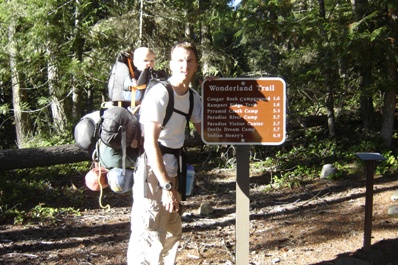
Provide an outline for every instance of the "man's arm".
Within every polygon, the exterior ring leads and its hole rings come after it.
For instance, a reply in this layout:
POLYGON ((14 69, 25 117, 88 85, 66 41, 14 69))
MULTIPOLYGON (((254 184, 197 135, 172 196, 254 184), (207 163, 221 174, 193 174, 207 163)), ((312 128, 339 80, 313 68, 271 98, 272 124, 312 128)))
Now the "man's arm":
MULTIPOLYGON (((144 148, 150 165, 155 174, 156 177, 160 184, 163 185, 168 182, 172 182, 168 175, 163 162, 163 158, 158 142, 159 136, 162 129, 161 124, 157 122, 145 122, 144 125, 144 138, 145 136, 144 144, 144 148)), ((178 211, 178 206, 179 207, 177 199, 177 192, 174 185, 170 191, 163 191, 163 193, 167 193, 167 196, 162 196, 162 200, 163 204, 169 212, 178 211)))
POLYGON ((146 153, 150 164, 160 184, 163 184, 171 181, 167 174, 165 167, 163 163, 163 159, 158 143, 158 141, 161 129, 162 129, 160 124, 156 122, 148 122, 144 124, 144 137, 145 135, 144 148, 146 153))

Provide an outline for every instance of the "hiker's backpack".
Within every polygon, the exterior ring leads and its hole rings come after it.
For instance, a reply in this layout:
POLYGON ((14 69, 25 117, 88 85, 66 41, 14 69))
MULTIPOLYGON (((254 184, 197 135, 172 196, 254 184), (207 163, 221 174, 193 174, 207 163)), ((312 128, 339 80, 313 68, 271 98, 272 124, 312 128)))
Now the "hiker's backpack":
MULTIPOLYGON (((129 147, 140 149, 142 146, 142 140, 140 126, 137 115, 133 115, 130 111, 122 107, 112 107, 106 110, 105 110, 101 117, 99 131, 99 135, 102 142, 114 150, 121 150, 124 152, 129 147)), ((172 87, 168 81, 156 79, 151 79, 146 89, 146 93, 160 82, 167 90, 169 95, 169 100, 166 109, 165 117, 161 126, 165 126, 172 116, 173 112, 175 112, 186 117, 188 122, 193 112, 193 92, 189 89, 190 107, 188 113, 184 113, 174 108, 174 92, 172 87)))
MULTIPOLYGON (((115 150, 121 150, 123 137, 122 136, 124 130, 126 135, 125 141, 126 147, 131 146, 131 147, 140 149, 142 143, 140 127, 137 116, 132 114, 126 109, 121 107, 111 106, 110 108, 103 110, 93 112, 84 116, 75 127, 74 132, 74 136, 77 146, 84 151, 91 155, 92 154, 99 139, 101 138, 104 144, 115 150)), ((190 97, 190 108, 188 114, 182 113, 178 110, 174 109, 174 101, 173 90, 168 81, 157 79, 151 79, 148 84, 146 89, 145 94, 158 83, 162 83, 167 89, 169 96, 169 101, 167 105, 165 118, 164 119, 162 125, 165 126, 174 112, 180 113, 182 115, 186 116, 188 122, 189 121, 193 108, 193 92, 189 89, 190 97)))
POLYGON ((140 134, 140 126, 136 116, 126 109, 122 107, 112 107, 106 110, 105 110, 101 118, 100 135, 102 142, 114 149, 119 150, 124 147, 131 146, 134 148, 139 146, 140 134))
POLYGON ((121 52, 117 57, 115 62, 112 68, 108 81, 108 92, 109 98, 113 101, 123 101, 124 99, 123 93, 124 89, 124 83, 127 77, 131 80, 134 76, 134 70, 137 71, 134 67, 133 62, 133 52, 121 52))
POLYGON ((141 72, 137 81, 137 87, 132 87, 130 88, 132 92, 132 98, 135 98, 135 105, 139 105, 142 101, 146 92, 147 87, 150 85, 151 81, 153 82, 151 86, 155 85, 157 81, 166 81, 167 79, 167 73, 163 70, 155 70, 152 68, 148 67, 141 72))
POLYGON ((167 75, 165 71, 161 70, 157 71, 152 68, 147 68, 141 72, 134 66, 133 61, 134 56, 133 52, 129 51, 118 54, 116 61, 111 71, 108 82, 108 94, 111 101, 116 102, 120 102, 126 101, 126 93, 131 92, 131 99, 132 107, 139 105, 144 95, 144 91, 150 79, 154 78, 159 79, 166 79, 167 75), (137 85, 126 88, 123 86, 127 77, 131 81, 134 77, 137 81, 137 85))
MULTIPOLYGON (((101 118, 99 130, 99 136, 100 140, 98 141, 97 145, 105 144, 108 148, 108 158, 110 159, 102 164, 108 164, 108 168, 115 165, 120 165, 120 159, 121 161, 121 165, 124 171, 126 167, 127 153, 129 148, 138 149, 141 145, 141 134, 140 125, 136 116, 126 109, 122 107, 112 107, 106 110, 105 110, 101 118), (115 161, 111 161, 112 157, 115 161)), ((101 158, 102 154, 106 149, 102 149, 101 151, 97 151, 97 155, 101 158)), ((135 161, 136 157, 129 157, 131 159, 135 161)))
MULTIPOLYGON (((75 139, 78 147, 92 155, 94 161, 100 162, 98 164, 113 173, 107 176, 109 185, 114 192, 121 193, 131 190, 133 181, 130 168, 134 167, 138 156, 142 153, 142 140, 140 126, 137 116, 133 114, 128 110, 122 107, 111 106, 111 107, 84 116, 75 129, 75 139)), ((145 94, 156 85, 160 83, 167 88, 169 99, 166 109, 166 113, 162 125, 165 126, 174 112, 178 113, 186 117, 188 122, 192 114, 194 102, 193 101, 193 91, 189 90, 189 98, 190 102, 189 113, 184 113, 178 110, 174 109, 174 92, 169 82, 157 79, 152 79, 148 84, 146 88, 145 94)))

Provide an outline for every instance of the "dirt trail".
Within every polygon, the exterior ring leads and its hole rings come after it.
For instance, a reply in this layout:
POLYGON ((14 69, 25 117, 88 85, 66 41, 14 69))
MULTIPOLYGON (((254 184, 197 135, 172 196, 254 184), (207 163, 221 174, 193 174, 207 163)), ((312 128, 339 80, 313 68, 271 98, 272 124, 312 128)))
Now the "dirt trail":
MULTIPOLYGON (((354 178, 336 181, 316 180, 297 188, 276 190, 265 193, 266 178, 262 176, 251 177, 250 202, 250 264, 279 264, 283 265, 334 264, 339 257, 355 257, 373 264, 398 265, 398 256, 395 251, 398 247, 398 219, 387 215, 387 206, 395 204, 391 200, 391 195, 398 190, 398 178, 379 178, 375 180, 374 191, 372 238, 372 250, 368 253, 362 251, 363 241, 365 190, 365 180, 354 178)), ((0 264, 85 264, 126 264, 126 255, 129 233, 130 195, 116 195, 106 191, 103 203, 111 203, 111 211, 98 210, 98 193, 86 193, 93 198, 93 209, 86 210, 80 217, 69 216, 57 221, 55 225, 45 224, 37 224, 26 226, 18 226, 4 225, 0 227, 0 264)), ((235 170, 218 170, 210 173, 196 175, 195 194, 185 202, 186 210, 183 216, 183 239, 180 245, 177 264, 182 265, 215 264, 234 264, 235 250, 235 170), (214 210, 209 216, 199 216, 197 210, 203 202, 210 203, 214 210)))

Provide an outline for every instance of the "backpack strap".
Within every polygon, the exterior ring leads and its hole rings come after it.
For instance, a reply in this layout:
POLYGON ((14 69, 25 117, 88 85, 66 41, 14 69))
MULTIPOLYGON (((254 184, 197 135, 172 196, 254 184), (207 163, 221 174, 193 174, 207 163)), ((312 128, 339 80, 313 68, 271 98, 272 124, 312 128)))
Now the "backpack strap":
POLYGON ((169 98, 168 105, 167 105, 165 117, 163 121, 162 126, 164 127, 170 119, 174 109, 174 93, 173 89, 171 85, 168 81, 160 81, 166 88, 168 92, 169 98))
POLYGON ((121 141, 122 153, 122 175, 125 176, 126 172, 126 151, 127 147, 126 138, 126 127, 124 126, 119 126, 118 131, 121 131, 122 137, 121 141))
POLYGON ((130 56, 128 57, 127 58, 127 64, 128 66, 131 79, 134 78, 135 78, 134 69, 133 70, 134 65, 133 67, 133 62, 130 56))
POLYGON ((161 81, 161 82, 166 88, 168 92, 169 96, 169 101, 166 110, 166 114, 163 122, 162 125, 164 127, 170 119, 173 112, 175 112, 186 117, 187 123, 188 126, 193 110, 194 100, 193 96, 193 92, 189 87, 189 96, 190 104, 188 114, 174 108, 174 98, 173 89, 171 85, 168 81, 161 81))
POLYGON ((190 105, 188 115, 186 116, 187 120, 187 122, 188 124, 192 115, 194 103, 194 97, 193 92, 191 88, 189 88, 189 90, 190 96, 189 94, 190 105))
POLYGON ((131 98, 131 103, 130 105, 132 110, 136 107, 137 103, 136 105, 136 94, 137 90, 142 90, 146 89, 146 84, 142 84, 144 85, 134 86, 129 87, 132 93, 131 98))

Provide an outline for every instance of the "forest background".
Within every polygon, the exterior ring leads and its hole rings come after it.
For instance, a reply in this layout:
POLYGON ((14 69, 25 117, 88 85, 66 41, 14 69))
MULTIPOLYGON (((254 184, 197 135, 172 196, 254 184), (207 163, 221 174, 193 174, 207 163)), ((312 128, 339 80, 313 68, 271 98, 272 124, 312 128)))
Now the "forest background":
MULTIPOLYGON (((381 174, 393 174, 398 166, 395 150, 398 137, 395 124, 396 96, 398 85, 397 67, 398 63, 398 5, 397 1, 377 0, 328 1, 244 0, 235 6, 228 0, 204 0, 192 1, 178 0, 104 1, 76 0, 72 1, 36 0, 28 1, 9 0, 0 2, 0 149, 10 149, 73 144, 73 128, 83 115, 98 109, 101 103, 107 99, 107 82, 111 68, 119 52, 141 46, 153 48, 157 54, 156 69, 167 69, 171 46, 178 40, 192 40, 200 48, 200 68, 192 84, 200 92, 199 81, 210 74, 225 77, 281 77, 287 83, 287 138, 283 146, 273 147, 252 146, 251 159, 261 163, 260 167, 277 169, 272 181, 291 186, 304 177, 316 177, 324 163, 333 163, 338 170, 334 177, 343 177, 350 174, 348 166, 355 158, 355 151, 380 152, 386 159, 381 174)), ((230 147, 206 147, 221 154, 213 163, 230 167, 230 147)), ((3 196, 8 191, 3 187, 1 206, 4 214, 8 200, 17 196, 3 196)))

